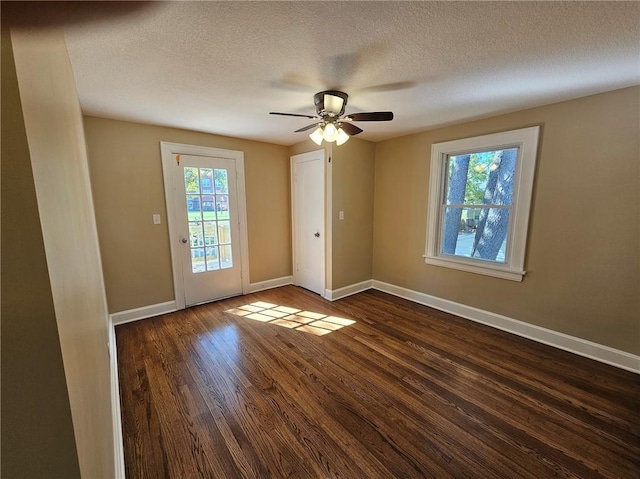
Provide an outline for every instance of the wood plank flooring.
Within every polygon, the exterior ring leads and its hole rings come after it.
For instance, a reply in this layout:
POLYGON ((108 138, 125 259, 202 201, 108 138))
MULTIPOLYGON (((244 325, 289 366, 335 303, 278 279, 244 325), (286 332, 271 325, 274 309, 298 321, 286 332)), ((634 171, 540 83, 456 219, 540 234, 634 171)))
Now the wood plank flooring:
POLYGON ((125 457, 127 478, 369 478, 640 478, 640 376, 372 290, 331 303, 303 289, 287 286, 116 327, 125 457))

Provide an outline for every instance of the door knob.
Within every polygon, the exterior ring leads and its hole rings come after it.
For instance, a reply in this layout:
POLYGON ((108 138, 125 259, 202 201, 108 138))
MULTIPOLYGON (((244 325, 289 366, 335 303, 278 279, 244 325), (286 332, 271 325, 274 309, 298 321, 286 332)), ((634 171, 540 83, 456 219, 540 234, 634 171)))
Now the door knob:
POLYGON ((317 232, 313 235, 318 238, 319 236, 320 238, 320 233, 318 232, 317 232))
POLYGON ((188 242, 188 239, 183 237, 182 239, 181 237, 181 241, 184 245, 185 244, 188 242))

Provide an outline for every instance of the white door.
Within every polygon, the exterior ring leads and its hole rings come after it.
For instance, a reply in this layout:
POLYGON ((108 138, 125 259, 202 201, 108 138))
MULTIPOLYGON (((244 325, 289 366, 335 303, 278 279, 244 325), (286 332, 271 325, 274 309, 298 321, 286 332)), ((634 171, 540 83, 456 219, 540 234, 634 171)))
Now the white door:
POLYGON ((165 174, 171 182, 172 195, 167 195, 168 217, 176 286, 176 303, 179 308, 237 295, 243 294, 243 268, 240 221, 244 208, 244 194, 239 194, 237 175, 238 166, 237 158, 229 158, 186 154, 167 151, 163 143, 163 167, 170 169, 165 174), (168 162, 164 156, 169 156, 168 162))
POLYGON ((292 173, 294 264, 294 278, 295 284, 324 296, 325 280, 325 198, 324 149, 291 157, 292 173))

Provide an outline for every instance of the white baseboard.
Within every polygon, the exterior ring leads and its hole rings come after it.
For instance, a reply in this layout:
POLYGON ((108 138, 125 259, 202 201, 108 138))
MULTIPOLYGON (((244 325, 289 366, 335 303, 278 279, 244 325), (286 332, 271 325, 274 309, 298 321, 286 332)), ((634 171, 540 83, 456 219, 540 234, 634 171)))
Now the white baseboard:
POLYGON ((372 285, 372 280, 368 280, 333 290, 325 289, 325 299, 333 301, 361 292, 371 289, 372 285))
MULTIPOLYGON (((603 345, 555 331, 494 313, 376 280, 369 280, 333 290, 325 290, 325 298, 334 301, 372 288, 477 322, 523 337, 636 373, 640 373, 640 356, 635 355, 603 345)), ((175 300, 112 314, 109 318, 111 324, 116 325, 177 311, 175 300)), ((287 276, 261 282, 250 284, 250 293, 287 285, 293 283, 293 276, 287 276)))
MULTIPOLYGON (((114 313, 109 316, 114 326, 173 312, 178 310, 175 300, 166 302, 114 313)), ((278 287, 288 285, 293 283, 293 276, 284 276, 286 277, 277 278, 256 283, 249 284, 249 293, 251 293, 278 287)))
POLYGON ((640 373, 640 357, 623 351, 534 325, 504 316, 419 292, 372 279, 371 287, 375 289, 477 322, 523 337, 592 359, 636 373, 640 373))
POLYGON ((109 317, 108 324, 110 367, 110 377, 112 412, 112 419, 113 437, 114 443, 115 479, 125 479, 125 468, 123 444, 123 439, 120 402, 117 357, 117 352, 115 330, 111 317, 109 317))
POLYGON ((174 301, 169 301, 167 302, 142 307, 120 312, 114 313, 109 316, 110 320, 114 326, 155 316, 177 311, 176 302, 174 301))
POLYGON ((249 284, 249 293, 252 293, 265 290, 287 285, 293 284, 293 276, 284 276, 286 277, 277 278, 273 279, 249 284))

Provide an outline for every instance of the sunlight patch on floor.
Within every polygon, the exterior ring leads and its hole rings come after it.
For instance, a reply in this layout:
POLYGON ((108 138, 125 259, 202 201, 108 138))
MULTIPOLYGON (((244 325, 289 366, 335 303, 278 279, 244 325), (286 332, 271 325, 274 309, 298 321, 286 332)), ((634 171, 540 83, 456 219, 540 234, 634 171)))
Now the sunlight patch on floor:
POLYGON ((316 335, 321 336, 332 332, 355 323, 355 321, 348 319, 310 311, 306 311, 290 307, 259 301, 227 310, 226 312, 232 314, 256 321, 277 325, 283 327, 316 335))

